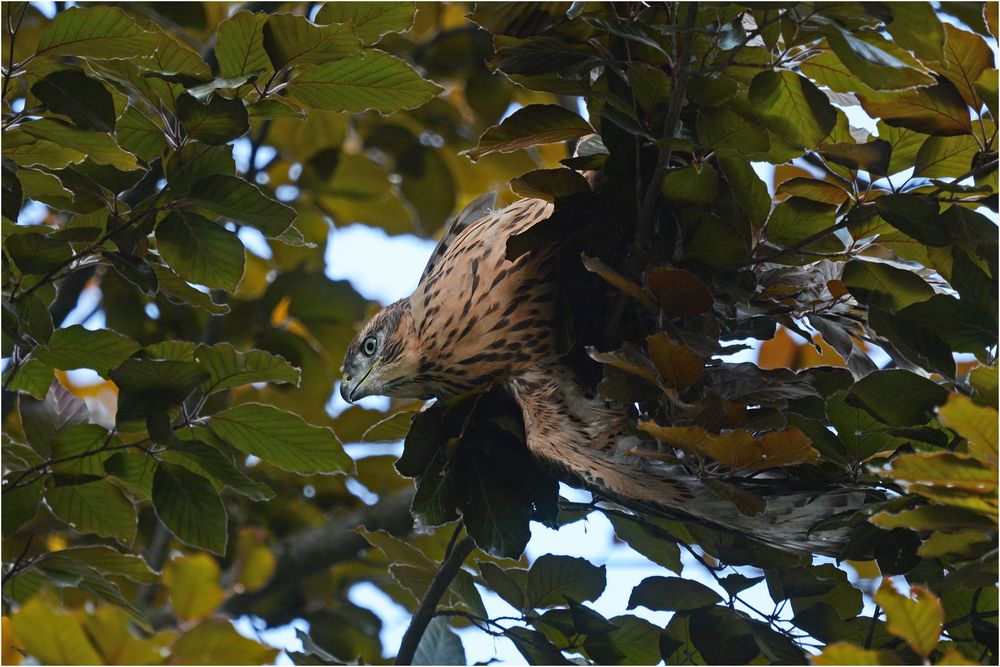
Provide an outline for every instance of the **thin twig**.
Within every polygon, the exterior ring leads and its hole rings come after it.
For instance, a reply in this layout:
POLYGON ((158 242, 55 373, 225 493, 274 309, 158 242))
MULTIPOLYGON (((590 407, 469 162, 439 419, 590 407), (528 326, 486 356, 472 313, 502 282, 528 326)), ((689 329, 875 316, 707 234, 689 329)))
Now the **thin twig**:
POLYGON ((434 616, 439 601, 448 588, 464 562, 476 546, 471 537, 466 537, 457 543, 448 558, 442 563, 418 607, 403 638, 395 661, 396 665, 411 665, 421 639, 429 623, 434 616))
MULTIPOLYGON (((699 6, 697 2, 685 3, 688 12, 687 19, 679 48, 675 39, 673 80, 670 103, 663 127, 662 137, 668 139, 675 137, 686 97, 686 87, 690 72, 690 65, 689 61, 695 32, 694 31, 699 6)), ((641 247, 647 240, 651 231, 653 217, 659 200, 661 183, 666 174, 672 154, 672 147, 660 148, 658 160, 652 177, 648 184, 641 208, 638 213, 636 227, 636 244, 641 247)))

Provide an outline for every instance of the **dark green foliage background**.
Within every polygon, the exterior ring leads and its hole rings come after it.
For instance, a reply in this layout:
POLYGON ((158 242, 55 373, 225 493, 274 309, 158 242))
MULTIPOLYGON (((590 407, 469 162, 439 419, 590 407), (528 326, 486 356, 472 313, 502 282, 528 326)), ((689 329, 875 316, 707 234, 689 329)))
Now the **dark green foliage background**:
POLYGON ((226 619, 251 613, 273 627, 303 617, 311 624, 295 663, 385 662, 378 616, 347 599, 351 586, 366 581, 414 611, 463 530, 476 547, 447 587, 411 659, 422 664, 466 661, 453 627, 470 627, 510 640, 531 663, 669 664, 794 663, 892 663, 995 663, 997 598, 997 148, 996 3, 846 3, 497 3, 478 6, 423 3, 89 3, 46 18, 31 4, 7 2, 3 10, 3 661, 58 663, 266 663, 276 651, 237 634, 226 619), (395 400, 389 414, 353 407, 332 418, 326 410, 346 345, 373 308, 349 284, 323 275, 329 226, 362 223, 389 233, 433 237, 461 206, 488 190, 555 201, 557 214, 507 245, 512 257, 544 244, 561 244, 566 297, 558 345, 600 396, 639 407, 637 423, 749 515, 764 502, 745 482, 767 468, 785 485, 820 495, 845 486, 869 491, 870 505, 826 520, 855 528, 840 566, 794 556, 703 524, 559 499, 557 481, 528 457, 519 414, 498 390, 430 407, 395 400), (603 512, 622 541, 665 569, 636 587, 621 615, 606 619, 586 605, 605 591, 606 570, 577 557, 523 555, 532 519, 556 527, 603 512), (84 295, 99 292, 105 330, 63 323, 84 295), (350 459, 341 444, 404 439, 404 455, 350 459), (758 365, 719 362, 747 336, 767 341, 758 365), (477 583, 515 608, 515 618, 488 619, 477 583), (257 229, 272 250, 266 259, 246 250, 235 230, 257 229), (857 105, 878 122, 877 137, 849 125, 846 105, 857 105), (740 594, 763 581, 775 607, 756 610, 740 594), (726 595, 697 582, 679 558, 686 550, 726 595), (637 607, 676 612, 664 629, 628 612, 637 607), (47 207, 41 224, 17 224, 28 199, 47 207), (96 370, 104 384, 75 387, 65 370, 96 370), (772 196, 750 162, 776 165, 772 196), (236 141, 250 142, 247 165, 232 157, 236 141), (878 348, 892 360, 879 369, 868 356, 878 348), (349 478, 379 497, 366 505, 349 478), (877 604, 875 615, 861 616, 865 596, 877 604), (796 346, 787 330, 817 343, 796 346))

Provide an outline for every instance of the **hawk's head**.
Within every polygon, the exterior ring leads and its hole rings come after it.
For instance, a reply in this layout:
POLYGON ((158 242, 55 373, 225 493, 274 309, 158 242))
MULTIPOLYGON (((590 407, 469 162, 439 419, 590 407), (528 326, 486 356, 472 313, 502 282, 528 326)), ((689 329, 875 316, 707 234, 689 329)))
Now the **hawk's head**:
POLYGON ((343 366, 340 393, 347 402, 353 402, 365 396, 382 395, 403 398, 422 398, 424 393, 417 388, 413 380, 419 366, 419 362, 409 301, 404 299, 388 306, 375 315, 354 339, 348 348, 343 366))

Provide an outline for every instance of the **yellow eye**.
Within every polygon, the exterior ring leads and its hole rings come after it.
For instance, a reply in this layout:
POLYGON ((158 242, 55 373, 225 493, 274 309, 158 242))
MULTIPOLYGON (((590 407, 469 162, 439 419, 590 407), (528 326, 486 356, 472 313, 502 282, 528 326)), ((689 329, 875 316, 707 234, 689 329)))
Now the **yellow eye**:
POLYGON ((362 353, 366 356, 370 356, 374 355, 377 349, 377 340, 375 336, 371 335, 371 336, 366 337, 362 344, 361 349, 362 353))

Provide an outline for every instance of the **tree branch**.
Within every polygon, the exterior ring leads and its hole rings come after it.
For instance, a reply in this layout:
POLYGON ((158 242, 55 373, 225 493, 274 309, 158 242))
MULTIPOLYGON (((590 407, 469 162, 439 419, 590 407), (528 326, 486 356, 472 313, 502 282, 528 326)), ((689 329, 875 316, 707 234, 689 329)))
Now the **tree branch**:
POLYGON ((402 640, 395 662, 396 665, 411 665, 420 641, 429 623, 435 615, 437 605, 461 567, 464 561, 475 548, 475 544, 471 537, 466 537, 457 543, 449 556, 444 560, 419 605, 402 640))
POLYGON ((337 517, 325 524, 296 533, 286 538, 278 549, 279 556, 274 575, 263 588, 230 597, 224 605, 224 612, 233 616, 250 612, 257 604, 290 588, 306 577, 337 563, 354 559, 370 545, 356 530, 362 526, 370 530, 385 530, 394 535, 406 535, 412 530, 413 522, 410 510, 414 489, 410 488, 381 498, 376 504, 357 509, 337 517))

